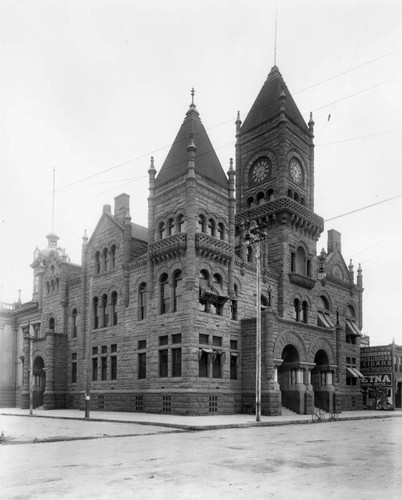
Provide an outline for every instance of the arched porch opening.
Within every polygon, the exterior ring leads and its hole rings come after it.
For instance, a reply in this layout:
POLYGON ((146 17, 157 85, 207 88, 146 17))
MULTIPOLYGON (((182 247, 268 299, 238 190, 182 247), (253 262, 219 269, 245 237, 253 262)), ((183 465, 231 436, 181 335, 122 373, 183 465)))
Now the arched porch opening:
POLYGON ((314 395, 314 405, 319 408, 325 411, 333 411, 333 396, 334 392, 333 379, 333 372, 330 368, 330 364, 328 355, 324 349, 319 349, 316 353, 314 359, 315 366, 311 373, 311 383, 313 387, 314 395))
POLYGON ((34 359, 33 365, 33 407, 36 408, 43 405, 44 393, 45 392, 46 380, 45 366, 44 361, 42 357, 39 356, 34 359))
POLYGON ((289 344, 284 347, 281 355, 282 363, 278 368, 278 381, 280 388, 283 407, 284 406, 298 413, 304 413, 304 395, 305 391, 304 378, 304 371, 300 366, 300 359, 298 350, 294 345, 289 344))

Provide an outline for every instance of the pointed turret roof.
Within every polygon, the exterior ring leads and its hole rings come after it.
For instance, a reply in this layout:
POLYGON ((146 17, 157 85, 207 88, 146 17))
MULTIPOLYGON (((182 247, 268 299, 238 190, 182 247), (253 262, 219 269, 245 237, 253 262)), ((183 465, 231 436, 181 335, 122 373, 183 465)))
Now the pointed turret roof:
POLYGON ((176 137, 155 181, 156 186, 160 186, 177 178, 186 174, 188 169, 188 153, 187 149, 190 142, 190 134, 193 134, 193 140, 196 147, 195 160, 195 169, 197 174, 207 178, 217 184, 226 188, 228 184, 227 178, 199 116, 199 114, 194 103, 192 102, 176 137))
POLYGON ((277 66, 273 66, 267 78, 254 103, 243 123, 241 128, 242 132, 248 131, 261 124, 272 120, 280 115, 281 99, 281 95, 283 92, 286 98, 285 107, 285 113, 287 118, 304 130, 308 132, 308 128, 295 102, 292 97, 280 72, 277 66))

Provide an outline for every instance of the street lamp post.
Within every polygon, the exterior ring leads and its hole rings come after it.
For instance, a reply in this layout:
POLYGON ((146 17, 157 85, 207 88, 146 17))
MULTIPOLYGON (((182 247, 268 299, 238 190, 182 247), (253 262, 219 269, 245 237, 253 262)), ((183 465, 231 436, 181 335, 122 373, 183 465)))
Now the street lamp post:
POLYGON ((247 231, 245 236, 246 244, 251 246, 255 250, 256 266, 256 421, 261 422, 261 242, 267 238, 267 234, 264 228, 260 228, 255 224, 249 229, 247 231))
POLYGON ((32 326, 30 322, 28 324, 29 352, 29 413, 32 417, 33 413, 33 344, 34 336, 32 332, 32 326))

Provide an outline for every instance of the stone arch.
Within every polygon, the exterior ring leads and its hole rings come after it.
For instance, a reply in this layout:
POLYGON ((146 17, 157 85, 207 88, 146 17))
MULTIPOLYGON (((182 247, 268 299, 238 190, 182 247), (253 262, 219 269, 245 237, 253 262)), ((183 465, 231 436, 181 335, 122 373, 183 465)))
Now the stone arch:
POLYGON ((274 346, 274 359, 281 359, 282 353, 284 349, 287 345, 293 345, 297 350, 299 354, 300 361, 307 361, 307 350, 303 340, 301 336, 297 333, 293 331, 288 330, 279 335, 276 340, 274 346))
POLYGON ((33 407, 36 408, 43 405, 44 395, 45 390, 46 386, 46 378, 45 359, 43 351, 36 351, 33 357, 33 366, 32 364, 33 372, 33 407))
POLYGON ((333 347, 329 341, 329 340, 324 337, 317 337, 311 344, 308 353, 308 362, 314 363, 315 356, 318 351, 321 350, 325 351, 328 357, 330 365, 336 365, 336 360, 335 353, 333 347))

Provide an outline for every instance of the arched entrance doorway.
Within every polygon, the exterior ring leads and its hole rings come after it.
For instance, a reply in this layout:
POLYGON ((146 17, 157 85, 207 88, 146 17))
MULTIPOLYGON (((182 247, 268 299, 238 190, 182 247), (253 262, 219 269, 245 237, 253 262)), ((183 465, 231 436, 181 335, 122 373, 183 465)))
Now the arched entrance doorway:
POLYGON ((33 365, 33 407, 36 408, 43 405, 43 399, 46 383, 46 376, 44 366, 44 362, 42 357, 39 356, 35 358, 33 365))
POLYGON ((334 392, 333 379, 333 373, 330 369, 330 365, 328 356, 325 350, 319 349, 315 355, 314 360, 315 366, 311 373, 311 381, 314 393, 314 405, 319 408, 323 409, 325 411, 333 411, 333 396, 334 392))
POLYGON ((283 407, 284 406, 300 414, 304 414, 304 398, 306 387, 303 378, 304 371, 300 366, 300 361, 298 349, 293 345, 289 344, 284 347, 281 355, 282 363, 278 368, 278 382, 280 386, 283 407))

